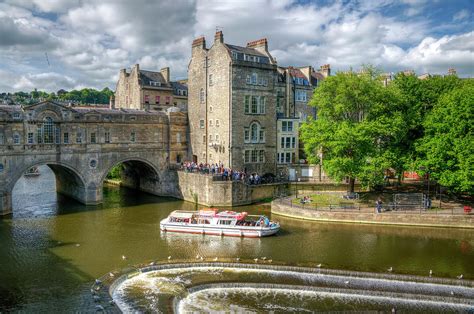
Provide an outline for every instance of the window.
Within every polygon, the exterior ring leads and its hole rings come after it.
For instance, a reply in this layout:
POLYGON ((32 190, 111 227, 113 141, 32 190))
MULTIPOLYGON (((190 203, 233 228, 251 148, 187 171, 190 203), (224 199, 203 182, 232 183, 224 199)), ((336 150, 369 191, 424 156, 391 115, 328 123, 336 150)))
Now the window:
POLYGON ((158 96, 155 96, 155 102, 156 104, 160 104, 160 95, 156 95, 158 96))
POLYGON ((91 132, 90 137, 90 142, 94 144, 96 143, 96 134, 95 132, 91 132))
POLYGON ((257 83, 258 77, 256 73, 252 73, 251 78, 251 84, 256 85, 257 85, 257 83))
POLYGON ((245 113, 250 113, 250 97, 252 96, 246 95, 245 98, 244 109, 245 113))
POLYGON ((126 96, 126 102, 125 102, 127 106, 129 103, 129 98, 130 97, 126 96))
POLYGON ((262 130, 260 130, 259 133, 259 141, 260 143, 264 143, 265 141, 264 131, 262 130))
POLYGON ((264 150, 260 150, 259 153, 259 162, 261 163, 265 161, 265 152, 264 150))
POLYGON ((35 133, 29 132, 27 136, 28 138, 28 144, 33 144, 34 142, 34 134, 35 133))
POLYGON ((215 125, 217 127, 221 126, 220 125, 220 121, 217 119, 216 118, 215 125))
POLYGON ((282 131, 285 132, 292 132, 293 130, 293 121, 282 121, 282 131))
POLYGON ((252 96, 246 95, 245 98, 244 110, 246 114, 264 114, 265 112, 265 100, 266 102, 265 96, 252 96))
POLYGON ((250 133, 248 129, 248 128, 244 130, 244 142, 248 143, 249 141, 250 143, 250 133))
POLYGON ((171 101, 171 97, 170 96, 166 96, 165 102, 168 106, 169 105, 171 101))
POLYGON ((134 143, 136 140, 136 134, 133 130, 130 134, 130 141, 134 143))
POLYGON ((260 62, 260 58, 259 57, 250 55, 244 54, 244 59, 245 61, 256 62, 260 62))
POLYGON ((13 119, 18 120, 16 119, 20 119, 20 113, 18 112, 14 112, 13 115, 13 119))
POLYGON ((63 143, 65 144, 69 144, 69 133, 67 132, 66 131, 63 135, 63 143))
POLYGON ((238 57, 238 53, 234 51, 232 51, 232 58, 236 60, 238 57))
POLYGON ((212 127, 213 125, 213 121, 211 118, 209 121, 209 126, 212 127))
POLYGON ((285 138, 283 137, 281 137, 281 146, 280 144, 281 148, 284 148, 285 144, 285 138))
POLYGON ((215 142, 218 143, 219 143, 219 134, 216 134, 215 137, 215 142))
POLYGON ((209 143, 212 143, 213 141, 213 136, 211 133, 209 136, 209 143))
POLYGON ((285 148, 291 148, 291 137, 286 137, 286 141, 285 141, 286 143, 285 148))
POLYGON ((42 126, 40 131, 42 135, 42 142, 46 144, 50 144, 54 143, 54 131, 55 127, 52 118, 48 117, 47 117, 45 118, 44 118, 42 126))
POLYGON ((258 124, 255 123, 251 125, 251 141, 254 143, 258 142, 258 133, 259 129, 258 124))
POLYGON ((252 96, 251 105, 251 113, 257 113, 258 111, 258 97, 256 96, 252 96))
POLYGON ((161 86, 161 82, 155 81, 150 81, 149 84, 150 82, 150 86, 157 86, 157 87, 161 86))
POLYGON ((211 74, 209 74, 209 85, 212 86, 213 84, 213 79, 212 81, 213 75, 211 74))
POLYGON ((13 143, 16 144, 20 144, 20 138, 19 134, 17 134, 15 133, 13 137, 13 143))
POLYGON ((200 121, 200 128, 203 129, 204 127, 204 121, 202 118, 200 121))
POLYGON ((149 95, 145 95, 144 98, 144 102, 147 104, 149 104, 149 95))
POLYGON ((306 91, 302 90, 296 90, 296 101, 307 101, 307 96, 306 91))
POLYGON ((287 163, 291 163, 291 153, 287 152, 286 154, 286 158, 285 162, 287 163))
POLYGON ((178 131, 178 133, 176 133, 176 141, 177 143, 181 143, 181 135, 178 131))
POLYGON ((207 136, 203 135, 203 138, 202 141, 204 145, 206 142, 206 137, 207 136))
POLYGON ((200 90, 200 103, 204 103, 205 99, 204 89, 202 87, 200 90))
POLYGON ((252 76, 248 75, 246 77, 246 82, 247 84, 251 84, 251 77, 252 76))
POLYGON ((213 112, 213 107, 211 106, 209 106, 209 112, 213 112))
POLYGON ((256 150, 252 150, 251 153, 251 161, 252 163, 256 163, 258 160, 258 151, 256 150))
POLYGON ((110 132, 105 132, 105 143, 110 143, 110 132))
POLYGON ((260 96, 259 99, 259 104, 258 113, 261 114, 265 114, 265 98, 264 96, 260 96))
POLYGON ((81 132, 77 132, 76 135, 76 143, 80 144, 81 142, 82 144, 82 134, 81 132))
POLYGON ((288 121, 287 124, 287 129, 289 132, 293 131, 293 123, 292 121, 288 121))
POLYGON ((296 146, 296 138, 294 137, 291 138, 292 142, 292 148, 295 148, 296 146))
POLYGON ((244 161, 245 163, 249 163, 250 161, 250 152, 249 150, 245 150, 244 153, 244 161))
POLYGON ((4 170, 4 166, 1 162, 0 164, 0 172, 3 172, 4 170))

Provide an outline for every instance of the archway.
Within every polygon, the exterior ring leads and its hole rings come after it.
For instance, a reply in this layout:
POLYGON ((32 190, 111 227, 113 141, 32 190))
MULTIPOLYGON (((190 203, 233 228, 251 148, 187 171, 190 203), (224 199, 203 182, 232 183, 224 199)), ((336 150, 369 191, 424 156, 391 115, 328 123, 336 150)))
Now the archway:
POLYGON ((159 194, 158 190, 160 187, 160 180, 158 171, 152 163, 146 160, 138 158, 131 159, 127 159, 116 162, 106 171, 101 181, 103 183, 110 183, 121 186, 142 191, 153 194, 159 194))
POLYGON ((12 209, 14 214, 40 215, 57 213, 58 203, 58 199, 57 194, 61 194, 78 201, 82 203, 86 203, 86 191, 84 181, 79 172, 70 166, 54 162, 43 162, 27 167, 20 171, 14 179, 10 188, 12 201, 12 209))

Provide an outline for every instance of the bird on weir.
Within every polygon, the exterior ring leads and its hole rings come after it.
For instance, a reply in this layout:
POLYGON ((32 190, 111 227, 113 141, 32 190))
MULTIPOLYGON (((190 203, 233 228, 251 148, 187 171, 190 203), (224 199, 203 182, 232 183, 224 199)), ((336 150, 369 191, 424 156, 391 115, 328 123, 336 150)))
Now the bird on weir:
POLYGON ((316 265, 317 268, 321 268, 322 266, 321 262, 320 264, 316 265))
POLYGON ((168 256, 168 260, 171 260, 171 256, 168 256))
POLYGON ((253 260, 257 263, 259 259, 257 258, 256 258, 253 260))
POLYGON ((391 267, 387 269, 388 272, 392 272, 393 271, 393 267, 391 267))
POLYGON ((122 255, 122 260, 126 260, 128 258, 124 255, 122 255))
POLYGON ((429 272, 429 277, 432 277, 433 272, 431 269, 429 272))
POLYGON ((460 275, 456 277, 459 279, 463 279, 463 274, 460 275))

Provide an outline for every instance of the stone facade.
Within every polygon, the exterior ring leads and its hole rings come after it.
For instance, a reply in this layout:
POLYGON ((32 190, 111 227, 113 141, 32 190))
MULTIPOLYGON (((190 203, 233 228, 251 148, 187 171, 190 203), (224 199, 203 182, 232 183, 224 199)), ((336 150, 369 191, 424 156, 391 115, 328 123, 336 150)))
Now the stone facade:
POLYGON ((69 107, 50 102, 43 102, 28 107, 14 106, 0 106, 0 213, 9 213, 11 209, 11 193, 16 182, 31 166, 48 165, 56 175, 57 191, 72 197, 86 204, 96 204, 102 202, 102 185, 107 174, 114 165, 124 164, 124 180, 125 185, 159 195, 168 195, 180 197, 176 177, 170 169, 176 162, 187 158, 187 114, 182 112, 163 112, 126 109, 115 110, 104 108, 93 108, 69 107))
POLYGON ((114 97, 111 101, 111 108, 123 108, 145 110, 165 110, 171 107, 178 107, 184 111, 187 111, 187 86, 182 82, 170 82, 170 72, 169 68, 162 68, 160 72, 141 70, 138 63, 128 73, 126 69, 121 70, 119 76, 114 97))
POLYGON ((250 172, 257 172, 261 174, 269 172, 275 173, 276 167, 276 90, 274 86, 277 74, 275 61, 269 53, 266 39, 248 43, 245 48, 224 43, 222 32, 217 32, 212 46, 207 49, 205 38, 201 37, 194 41, 192 47, 192 56, 188 70, 190 136, 191 140, 191 152, 195 161, 206 163, 222 162, 226 166, 250 172))

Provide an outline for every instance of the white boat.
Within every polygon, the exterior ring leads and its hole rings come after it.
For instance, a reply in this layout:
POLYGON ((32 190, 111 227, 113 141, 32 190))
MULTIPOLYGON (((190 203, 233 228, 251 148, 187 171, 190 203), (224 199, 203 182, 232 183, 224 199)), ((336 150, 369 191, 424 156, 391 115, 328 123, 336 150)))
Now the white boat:
POLYGON ((211 208, 197 211, 190 211, 178 210, 174 211, 166 218, 160 222, 160 229, 163 231, 172 232, 195 233, 209 235, 248 237, 261 237, 273 235, 279 231, 280 227, 279 223, 271 221, 264 215, 250 215, 246 212, 239 213, 232 211, 224 211, 218 212, 218 209, 211 208))

